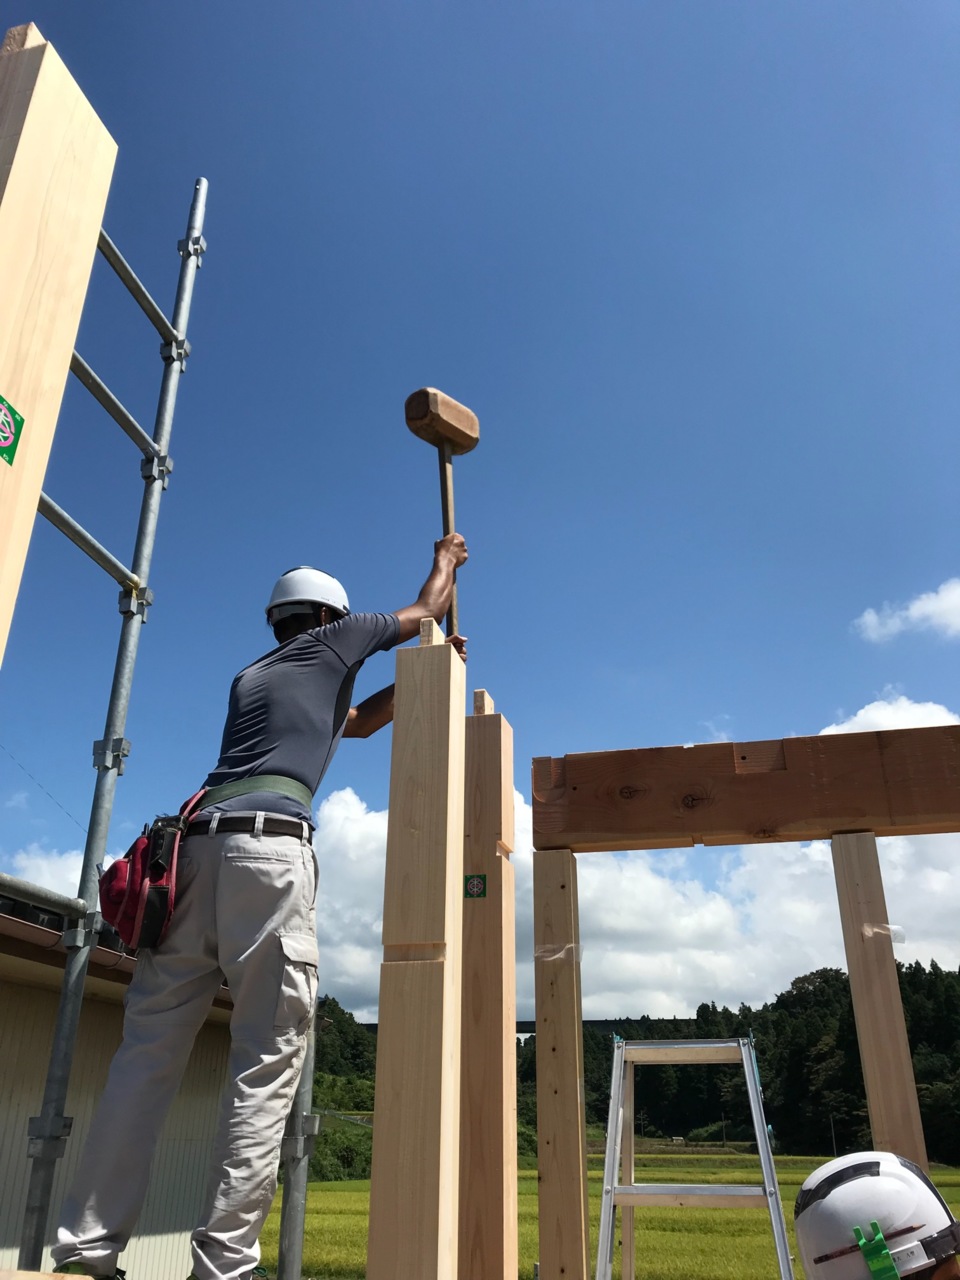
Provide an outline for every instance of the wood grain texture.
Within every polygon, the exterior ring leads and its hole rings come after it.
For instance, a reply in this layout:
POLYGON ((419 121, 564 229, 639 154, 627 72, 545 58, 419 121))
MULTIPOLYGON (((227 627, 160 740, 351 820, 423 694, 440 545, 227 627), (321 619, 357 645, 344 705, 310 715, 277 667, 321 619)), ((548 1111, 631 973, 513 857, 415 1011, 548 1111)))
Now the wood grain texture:
POLYGON ((827 839, 841 831, 873 830, 876 835, 913 834, 960 830, 960 725, 864 733, 790 738, 770 742, 709 744, 692 747, 663 747, 535 759, 533 763, 533 841, 536 850, 568 847, 577 852, 827 839))
POLYGON ((451 646, 433 641, 440 632, 432 625, 421 630, 421 647, 398 652, 384 902, 384 961, 381 971, 367 1280, 456 1280, 457 1256, 460 1113, 460 1015, 463 879, 465 692, 464 664, 451 646))
POLYGON ((589 1218, 588 1213, 578 907, 576 858, 570 850, 548 850, 534 858, 534 942, 535 958, 540 1275, 565 1280, 589 1280, 589 1218))
POLYGON ((383 964, 381 972, 367 1271, 367 1280, 456 1280, 459 1149, 459 968, 449 960, 383 964))
POLYGON ((687 1047, 681 1046, 674 1048, 647 1048, 628 1045, 624 1049, 624 1060, 631 1063, 670 1064, 742 1063, 742 1054, 738 1046, 732 1048, 691 1044, 687 1047))
POLYGON ((9 31, 0 58, 0 278, 3 282, 3 307, 0 311, 0 394, 25 419, 13 464, 0 459, 0 656, 2 660, 74 346, 116 156, 117 147, 54 50, 32 24, 9 31))
POLYGON ((838 834, 831 843, 849 977, 874 1148, 905 1156, 926 1170, 928 1166, 911 1057, 891 939, 876 843, 873 832, 838 834))
POLYGON ((474 695, 475 714, 466 720, 466 767, 464 833, 464 875, 486 875, 486 896, 463 901, 459 1280, 515 1280, 518 1270, 517 1162, 515 892, 514 869, 508 857, 513 848, 513 733, 503 716, 492 714, 493 701, 480 690, 474 695))
POLYGON ((396 684, 386 860, 383 930, 383 946, 449 942, 454 935, 460 943, 462 903, 465 667, 451 646, 437 643, 397 652, 396 684))

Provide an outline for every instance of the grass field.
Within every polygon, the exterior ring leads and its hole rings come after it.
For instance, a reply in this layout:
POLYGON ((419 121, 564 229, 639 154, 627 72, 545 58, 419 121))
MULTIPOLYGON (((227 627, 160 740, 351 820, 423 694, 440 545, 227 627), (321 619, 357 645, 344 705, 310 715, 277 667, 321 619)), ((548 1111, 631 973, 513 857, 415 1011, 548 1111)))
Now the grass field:
MULTIPOLYGON (((762 1210, 646 1209, 636 1212, 637 1280, 771 1280, 778 1275, 768 1215, 762 1210)), ((308 1197, 303 1275, 308 1277, 364 1280, 369 1202, 369 1182, 311 1184, 308 1197)), ((757 1157, 719 1153, 705 1154, 638 1154, 636 1180, 647 1182, 688 1182, 755 1183, 760 1179, 757 1157)), ((518 1175, 520 1280, 532 1280, 534 1262, 538 1256, 536 1171, 523 1168, 518 1175)), ((791 1243, 793 1248, 792 1207, 801 1182, 822 1160, 806 1157, 777 1157, 776 1165, 791 1243)), ((595 1266, 602 1158, 591 1154, 589 1173, 591 1213, 591 1267, 595 1266)), ((960 1170, 938 1166, 930 1172, 952 1211, 960 1218, 960 1170)), ((280 1199, 279 1195, 262 1233, 263 1264, 273 1272, 276 1265, 280 1199)), ((614 1276, 620 1277, 619 1248, 615 1253, 614 1276)))

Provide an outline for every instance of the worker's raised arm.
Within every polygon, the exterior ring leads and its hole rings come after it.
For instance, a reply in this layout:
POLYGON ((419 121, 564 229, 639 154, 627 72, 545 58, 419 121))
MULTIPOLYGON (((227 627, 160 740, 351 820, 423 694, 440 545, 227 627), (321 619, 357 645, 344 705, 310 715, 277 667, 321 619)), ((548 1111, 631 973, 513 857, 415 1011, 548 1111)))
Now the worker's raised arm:
POLYGON ((419 634, 420 622, 430 616, 439 623, 448 611, 452 597, 455 570, 464 564, 468 557, 465 541, 459 533, 451 533, 435 544, 434 565, 414 604, 395 611, 400 624, 399 643, 411 639, 419 634))

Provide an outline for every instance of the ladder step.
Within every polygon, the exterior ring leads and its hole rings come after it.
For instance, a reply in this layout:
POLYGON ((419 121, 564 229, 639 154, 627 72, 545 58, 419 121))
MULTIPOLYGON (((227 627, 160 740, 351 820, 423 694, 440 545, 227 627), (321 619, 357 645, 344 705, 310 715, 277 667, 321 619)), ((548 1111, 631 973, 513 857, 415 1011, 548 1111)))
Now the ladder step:
POLYGON ((613 1190, 613 1204, 618 1205, 632 1205, 638 1200, 649 1206, 673 1206, 694 1205, 700 1208, 736 1208, 769 1207, 768 1197, 763 1187, 732 1184, 654 1184, 617 1185, 613 1190))
POLYGON ((664 1064, 731 1063, 742 1064, 742 1053, 737 1041, 731 1044, 719 1043, 715 1045, 699 1045, 692 1043, 673 1045, 663 1045, 651 1046, 626 1044, 623 1057, 627 1062, 664 1064))
POLYGON ((634 1211, 639 1207, 766 1208, 770 1219, 780 1280, 794 1280, 789 1241, 764 1111, 753 1038, 625 1042, 614 1035, 610 1099, 599 1230, 596 1280, 611 1280, 616 1240, 616 1212, 619 1205, 623 1220, 623 1243, 631 1246, 622 1253, 624 1280, 634 1280, 633 1239, 634 1211), (684 1064, 737 1062, 743 1070, 762 1177, 762 1185, 715 1184, 632 1183, 635 1174, 633 1137, 635 1116, 633 1082, 634 1066, 639 1063, 684 1064), (618 1184, 618 1176, 632 1180, 624 1185, 618 1184))

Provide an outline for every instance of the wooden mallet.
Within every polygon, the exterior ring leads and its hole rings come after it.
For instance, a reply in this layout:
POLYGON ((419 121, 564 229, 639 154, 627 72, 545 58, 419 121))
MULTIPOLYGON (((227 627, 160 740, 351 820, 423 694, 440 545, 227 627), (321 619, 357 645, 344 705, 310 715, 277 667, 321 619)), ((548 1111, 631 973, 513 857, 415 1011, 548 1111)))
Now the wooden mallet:
MULTIPOLYGON (((469 409, 438 390, 428 387, 415 391, 405 400, 405 417, 408 429, 420 438, 437 447, 439 460, 443 532, 445 536, 455 531, 452 459, 454 455, 465 453, 476 447, 479 437, 479 424, 477 416, 469 409)), ((446 620, 447 636, 458 634, 458 616, 456 582, 446 620)))

